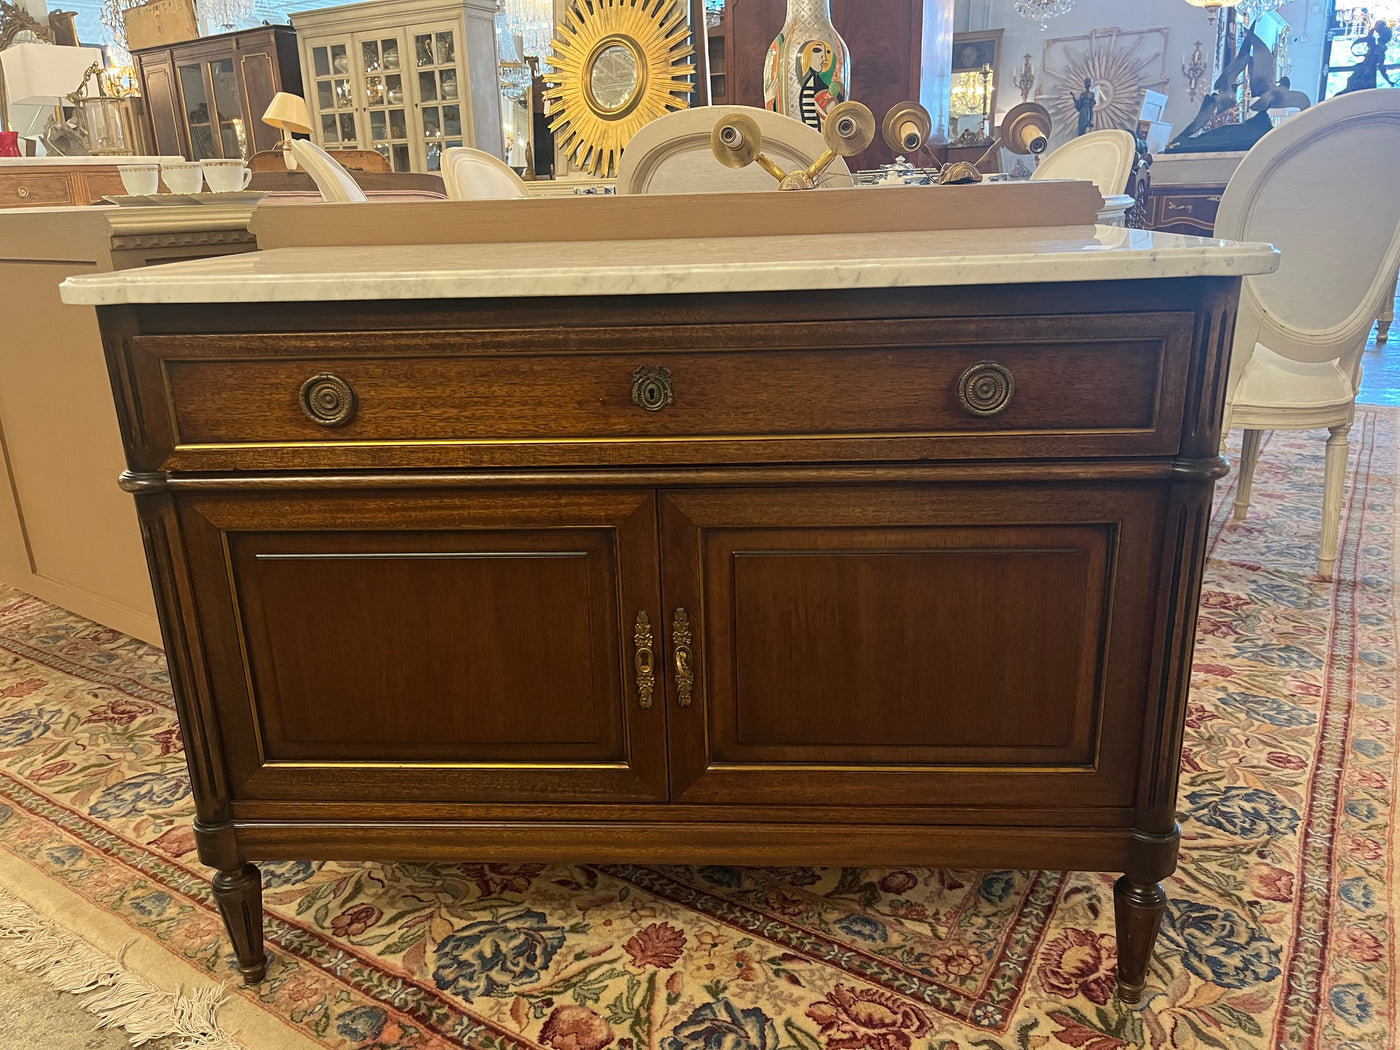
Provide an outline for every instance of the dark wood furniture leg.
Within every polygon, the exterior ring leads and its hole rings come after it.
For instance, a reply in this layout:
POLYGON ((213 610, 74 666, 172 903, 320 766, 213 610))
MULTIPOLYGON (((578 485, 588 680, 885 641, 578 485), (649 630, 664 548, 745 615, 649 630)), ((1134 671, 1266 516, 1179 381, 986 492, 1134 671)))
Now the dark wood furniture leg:
POLYGON ((1114 896, 1118 959, 1117 988, 1119 999, 1126 1004, 1140 1003, 1145 987, 1147 970, 1165 911, 1166 895, 1161 885, 1155 882, 1141 883, 1124 874, 1115 884, 1114 896))
POLYGON ((217 871, 212 880, 213 893, 236 954, 240 971, 246 984, 258 984, 265 976, 268 962, 263 939, 263 914, 261 878, 259 870, 253 863, 245 862, 242 866, 217 871))

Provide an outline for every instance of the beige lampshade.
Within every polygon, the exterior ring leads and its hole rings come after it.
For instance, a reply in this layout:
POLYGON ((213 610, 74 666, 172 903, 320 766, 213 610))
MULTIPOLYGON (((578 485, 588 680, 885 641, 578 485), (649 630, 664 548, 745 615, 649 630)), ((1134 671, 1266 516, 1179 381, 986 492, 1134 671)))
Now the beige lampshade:
POLYGON ((277 92, 261 118, 264 123, 281 129, 286 133, 297 133, 310 134, 312 130, 306 103, 302 97, 284 92, 277 92))

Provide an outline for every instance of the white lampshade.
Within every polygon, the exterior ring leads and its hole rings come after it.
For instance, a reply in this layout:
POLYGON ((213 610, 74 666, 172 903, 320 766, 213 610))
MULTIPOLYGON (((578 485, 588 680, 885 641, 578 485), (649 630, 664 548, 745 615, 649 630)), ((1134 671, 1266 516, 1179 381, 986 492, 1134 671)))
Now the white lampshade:
POLYGON ((312 130, 306 103, 302 97, 284 92, 277 92, 261 118, 264 123, 279 128, 286 134, 295 133, 311 134, 312 130))
POLYGON ((40 43, 27 43, 13 46, 0 53, 0 71, 3 75, 5 94, 10 104, 21 105, 30 104, 52 106, 60 103, 69 94, 79 89, 88 68, 95 63, 103 65, 103 55, 99 49, 90 47, 62 47, 40 43))

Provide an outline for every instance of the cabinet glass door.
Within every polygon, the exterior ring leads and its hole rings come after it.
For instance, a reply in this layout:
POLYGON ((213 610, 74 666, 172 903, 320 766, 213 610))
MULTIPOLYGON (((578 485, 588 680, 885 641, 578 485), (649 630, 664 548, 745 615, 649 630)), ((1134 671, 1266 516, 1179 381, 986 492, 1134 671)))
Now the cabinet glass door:
POLYGON ((417 81, 421 145, 426 171, 440 171, 442 150, 464 145, 463 112, 459 97, 459 85, 466 79, 458 63, 458 33, 453 25, 413 27, 409 31, 413 47, 414 74, 417 81))
POLYGON ((394 171, 411 171, 412 165, 405 78, 402 60, 402 46, 398 36, 377 35, 358 39, 367 110, 370 149, 374 149, 389 161, 394 171))
POLYGON ((217 121, 217 134, 220 151, 219 156, 226 158, 245 158, 248 154, 248 140, 240 98, 240 90, 233 59, 228 58, 209 62, 210 75, 214 96, 214 114, 217 121))
POLYGON ((313 83, 310 100, 316 109, 320 142, 327 149, 359 147, 355 91, 351 61, 352 43, 348 40, 316 44, 311 50, 313 83))
POLYGON ((214 119, 204 77, 204 63, 196 63, 178 66, 178 71, 184 116, 189 134, 192 160, 220 157, 215 144, 214 119))

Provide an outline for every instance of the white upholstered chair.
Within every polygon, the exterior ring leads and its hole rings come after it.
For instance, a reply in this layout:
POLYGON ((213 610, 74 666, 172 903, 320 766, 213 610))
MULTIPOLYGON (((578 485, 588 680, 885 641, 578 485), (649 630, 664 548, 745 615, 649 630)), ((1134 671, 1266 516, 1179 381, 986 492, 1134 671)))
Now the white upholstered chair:
POLYGON ((527 196, 526 184, 515 171, 498 158, 477 148, 453 147, 444 151, 441 160, 441 172, 448 198, 454 200, 516 198, 527 196))
POLYGON ((1032 176, 1032 181, 1075 179, 1093 181, 1105 199, 1125 194, 1136 151, 1136 141, 1130 133, 1122 130, 1105 130, 1090 133, 1073 139, 1041 158, 1032 176))
POLYGON ((1394 170, 1382 158, 1400 156, 1400 92, 1375 90, 1342 95, 1306 110, 1273 130, 1250 151, 1231 178, 1220 205, 1214 233, 1225 239, 1272 242, 1283 251, 1279 271, 1273 275, 1244 278, 1226 397, 1225 428, 1245 429, 1234 518, 1246 517, 1262 430, 1328 429, 1318 572, 1327 578, 1335 568, 1348 442, 1366 337, 1400 262, 1400 193, 1396 193, 1394 170))
MULTIPOLYGON (((733 114, 746 114, 757 122, 763 137, 763 153, 785 171, 808 167, 827 149, 820 133, 801 122, 769 110, 740 106, 707 106, 676 111, 647 124, 631 139, 622 155, 617 178, 617 194, 660 194, 763 191, 778 188, 775 179, 756 164, 740 169, 727 168, 714 158, 709 143, 716 123, 733 114)), ((854 182, 843 158, 837 157, 825 171, 819 185, 823 187, 850 187, 854 182)))
POLYGON ((366 202, 368 198, 346 169, 323 149, 309 140, 292 139, 291 149, 300 167, 310 175, 325 201, 337 203, 366 202))

